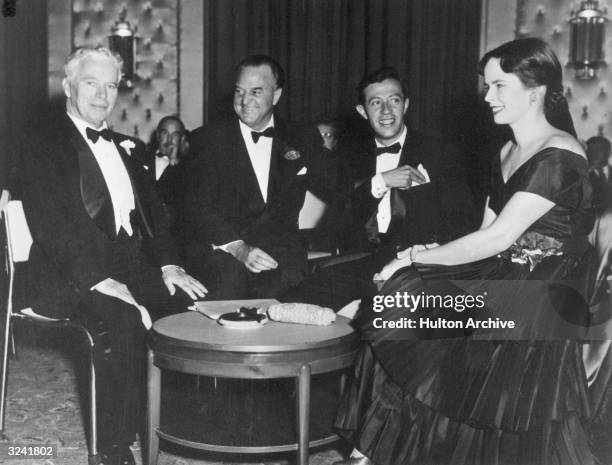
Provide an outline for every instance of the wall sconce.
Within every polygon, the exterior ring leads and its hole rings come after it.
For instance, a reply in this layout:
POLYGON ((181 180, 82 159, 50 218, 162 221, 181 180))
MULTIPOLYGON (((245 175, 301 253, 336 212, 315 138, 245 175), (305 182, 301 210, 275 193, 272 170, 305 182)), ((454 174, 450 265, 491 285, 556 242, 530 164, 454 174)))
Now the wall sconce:
POLYGON ((111 29, 111 33, 108 37, 109 45, 110 50, 120 56, 123 61, 121 87, 132 88, 135 75, 135 69, 134 65, 135 59, 135 41, 136 37, 134 31, 131 27, 129 22, 125 20, 126 11, 122 10, 118 20, 111 29))
POLYGON ((576 69, 576 77, 579 79, 593 79, 596 75, 596 71, 600 66, 605 64, 603 48, 605 36, 605 25, 607 19, 599 8, 599 4, 598 0, 587 0, 581 2, 580 8, 576 13, 572 13, 573 16, 570 20, 570 64, 576 69))

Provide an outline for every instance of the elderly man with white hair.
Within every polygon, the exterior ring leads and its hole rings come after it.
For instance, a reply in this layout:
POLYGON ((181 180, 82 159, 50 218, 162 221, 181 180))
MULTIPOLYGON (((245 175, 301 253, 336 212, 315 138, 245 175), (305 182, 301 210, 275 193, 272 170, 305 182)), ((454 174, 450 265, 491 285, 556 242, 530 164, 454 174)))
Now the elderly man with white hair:
POLYGON ((99 448, 103 465, 130 464, 135 462, 128 446, 135 440, 141 403, 146 329, 150 326, 147 310, 155 317, 183 310, 189 301, 205 296, 206 288, 181 268, 177 252, 152 183, 133 153, 138 149, 136 141, 109 129, 107 119, 115 106, 121 74, 121 61, 105 48, 76 50, 66 61, 63 88, 66 98, 65 112, 44 122, 43 126, 28 138, 22 157, 23 204, 34 240, 30 259, 29 288, 33 290, 28 302, 39 312, 54 316, 70 316, 106 335, 105 349, 96 361, 98 373, 99 448))

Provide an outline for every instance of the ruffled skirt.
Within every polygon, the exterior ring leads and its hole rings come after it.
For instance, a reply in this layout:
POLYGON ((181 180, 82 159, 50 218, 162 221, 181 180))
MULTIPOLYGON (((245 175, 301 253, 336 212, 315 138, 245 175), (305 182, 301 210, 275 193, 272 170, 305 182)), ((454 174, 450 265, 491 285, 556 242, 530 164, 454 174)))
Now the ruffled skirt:
MULTIPOLYGON (((567 367, 578 366, 580 354, 576 344, 569 343, 557 348, 541 351, 535 347, 530 350, 533 360, 543 371, 545 359, 558 360, 552 353, 564 354, 562 365, 557 370, 563 380, 559 382, 545 377, 525 392, 521 391, 521 381, 515 381, 503 370, 503 365, 516 365, 512 350, 506 351, 503 345, 489 352, 489 362, 496 367, 492 376, 480 376, 477 381, 462 385, 469 373, 455 380, 447 379, 442 383, 425 375, 412 383, 419 386, 411 394, 410 387, 402 387, 393 381, 377 361, 369 344, 361 352, 355 368, 355 379, 343 398, 336 424, 339 433, 378 465, 566 465, 595 464, 582 422, 589 414, 580 374, 567 367), (553 384, 558 389, 549 391, 553 384)), ((408 357, 419 351, 418 357, 427 357, 428 342, 424 342, 425 346, 404 354, 408 357)))
MULTIPOLYGON (((528 321, 516 339, 495 340, 488 334, 479 340, 472 334, 454 330, 418 332, 406 338, 405 330, 376 331, 372 322, 377 317, 396 319, 403 314, 415 316, 403 308, 374 314, 369 306, 362 308, 355 323, 366 341, 357 361, 353 380, 343 398, 336 424, 338 432, 378 465, 570 465, 596 463, 589 446, 585 425, 591 416, 580 339, 554 339, 546 318, 540 317, 546 305, 558 314, 558 297, 538 286, 548 284, 537 276, 555 276, 566 282, 583 273, 582 261, 560 257, 548 262, 545 275, 538 275, 521 266, 498 259, 460 267, 433 267, 400 271, 386 283, 380 294, 388 295, 400 290, 415 294, 425 289, 454 293, 480 291, 489 293, 489 301, 502 307, 528 306, 528 311, 516 309, 521 318, 528 321), (491 280, 505 279, 507 284, 491 286, 491 280), (526 286, 524 282, 535 276, 539 278, 526 286)), ((580 294, 578 286, 567 288, 580 294)))

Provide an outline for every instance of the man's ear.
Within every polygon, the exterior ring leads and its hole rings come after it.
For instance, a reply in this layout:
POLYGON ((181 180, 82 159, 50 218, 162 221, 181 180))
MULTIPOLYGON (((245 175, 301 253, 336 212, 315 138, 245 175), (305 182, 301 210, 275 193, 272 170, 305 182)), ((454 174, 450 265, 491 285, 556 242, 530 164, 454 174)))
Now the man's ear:
POLYGON ((367 121, 368 117, 367 113, 363 105, 359 104, 355 106, 355 108, 358 113, 365 119, 366 119, 367 121))
POLYGON ((282 88, 278 88, 274 90, 273 105, 276 105, 280 98, 282 93, 282 88))
POLYGON ((64 91, 65 96, 68 98, 70 98, 71 94, 70 84, 67 78, 64 78, 62 81, 62 87, 64 91))
POLYGON ((403 108, 403 114, 407 114, 406 113, 409 107, 409 99, 407 98, 405 98, 403 108))

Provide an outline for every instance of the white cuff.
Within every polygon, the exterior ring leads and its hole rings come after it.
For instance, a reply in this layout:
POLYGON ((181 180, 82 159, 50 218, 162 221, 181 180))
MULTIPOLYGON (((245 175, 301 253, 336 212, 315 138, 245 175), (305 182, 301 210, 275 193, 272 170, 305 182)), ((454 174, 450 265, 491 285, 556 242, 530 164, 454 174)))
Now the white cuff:
POLYGON ((222 250, 223 252, 230 253, 228 250, 228 247, 231 246, 231 245, 241 241, 242 240, 237 240, 218 246, 214 244, 211 244, 213 248, 213 250, 222 250))
POLYGON ((180 271, 185 272, 185 270, 181 267, 177 265, 173 265, 171 264, 169 265, 165 265, 161 267, 161 269, 162 273, 168 269, 171 268, 175 268, 179 270, 180 271))
POLYGON ((372 195, 376 198, 382 198, 389 189, 386 185, 381 173, 377 173, 371 180, 371 191, 372 195))
POLYGON ((97 283, 89 289, 91 290, 89 291, 95 291, 97 286, 98 286, 107 279, 109 278, 106 278, 106 279, 97 283))

